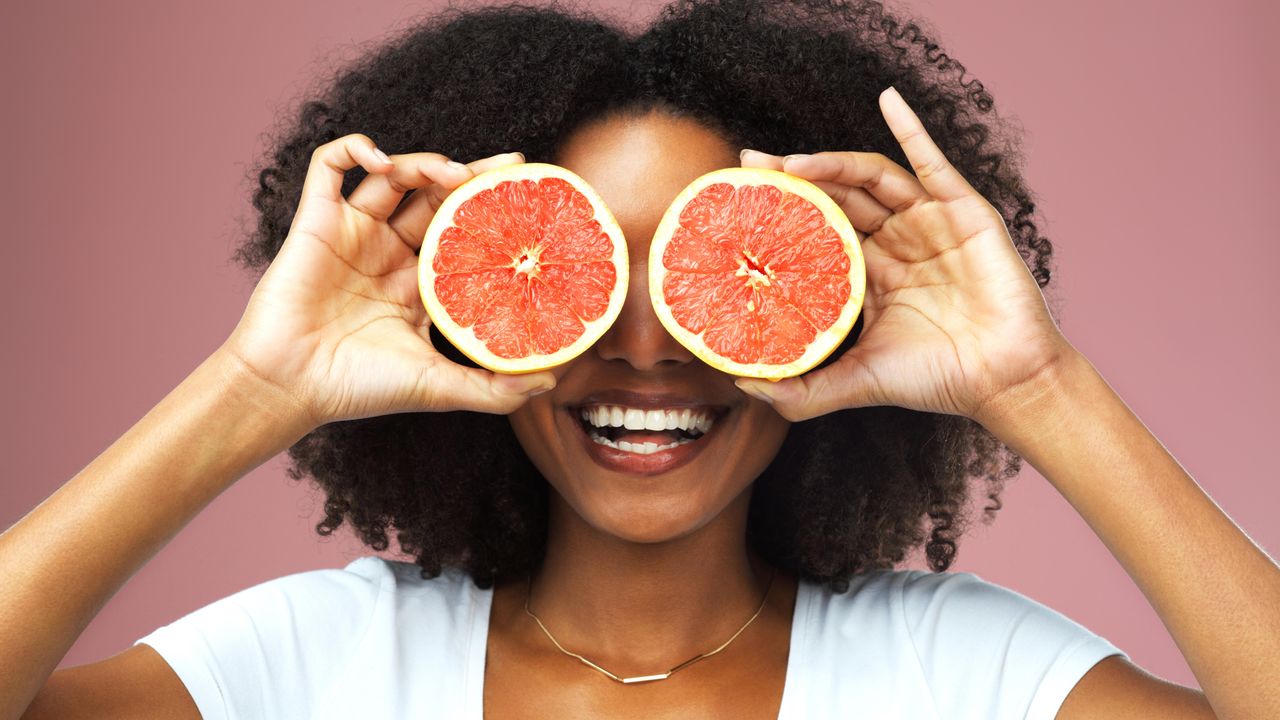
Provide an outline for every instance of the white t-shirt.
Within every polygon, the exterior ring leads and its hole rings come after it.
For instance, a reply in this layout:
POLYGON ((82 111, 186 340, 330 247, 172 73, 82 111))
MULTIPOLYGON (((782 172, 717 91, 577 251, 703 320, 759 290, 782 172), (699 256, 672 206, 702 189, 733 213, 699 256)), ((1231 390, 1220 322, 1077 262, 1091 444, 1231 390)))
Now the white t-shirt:
MULTIPOLYGON (((340 569, 309 571, 270 580, 211 603, 135 641, 155 648, 181 678, 206 720, 309 718, 436 718, 480 720, 491 589, 478 589, 464 571, 448 567, 437 579, 421 580, 417 565, 367 555, 340 569)), ((1101 658, 1125 652, 1049 607, 969 573, 936 574, 918 570, 877 570, 854 577, 847 593, 836 594, 805 580, 798 587, 780 720, 840 718, 981 719, 1021 718, 1051 720, 1077 680, 1101 658)))

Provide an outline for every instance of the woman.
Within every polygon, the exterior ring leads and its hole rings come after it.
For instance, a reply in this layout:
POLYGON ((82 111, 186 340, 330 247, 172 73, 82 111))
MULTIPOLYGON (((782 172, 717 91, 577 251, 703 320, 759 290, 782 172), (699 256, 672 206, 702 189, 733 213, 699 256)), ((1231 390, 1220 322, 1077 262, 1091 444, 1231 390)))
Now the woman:
POLYGON ((705 716, 710 717, 1267 717, 1280 709, 1266 672, 1280 660, 1280 571, 1208 499, 1060 333, 1043 302, 1050 246, 1036 231, 1026 190, 983 113, 992 105, 981 85, 961 85, 949 60, 873 4, 731 2, 676 5, 638 39, 584 18, 512 7, 451 16, 423 25, 350 69, 278 144, 254 200, 262 222, 240 257, 265 272, 239 325, 218 351, 103 455, 3 536, 3 711, 8 716, 298 717, 431 715, 445 717, 705 716), (658 218, 679 189, 702 172, 737 164, 777 168, 820 183, 866 236, 869 291, 861 325, 834 361, 802 378, 770 386, 713 373, 667 336, 648 308, 643 258, 658 218), (475 173, 524 158, 565 165, 592 183, 618 218, 637 262, 623 316, 588 354, 549 373, 504 377, 466 366, 431 334, 416 299, 415 246, 440 199, 475 173), (235 594, 154 632, 119 656, 85 667, 50 673, 99 606, 210 500, 250 469, 283 450, 329 493, 322 533, 350 521, 374 549, 386 549, 391 527, 418 565, 363 558, 345 568, 292 575, 235 594), (991 498, 1024 456, 1077 508, 1145 592, 1201 681, 1204 694, 1159 681, 1132 665, 1117 648, 1047 608, 965 573, 949 574, 969 476, 986 477, 991 498), (712 421, 697 450, 650 472, 592 455, 579 411, 594 406, 694 410, 712 421), (935 574, 889 569, 922 540, 935 574), (47 557, 50 536, 69 538, 78 553, 47 557))

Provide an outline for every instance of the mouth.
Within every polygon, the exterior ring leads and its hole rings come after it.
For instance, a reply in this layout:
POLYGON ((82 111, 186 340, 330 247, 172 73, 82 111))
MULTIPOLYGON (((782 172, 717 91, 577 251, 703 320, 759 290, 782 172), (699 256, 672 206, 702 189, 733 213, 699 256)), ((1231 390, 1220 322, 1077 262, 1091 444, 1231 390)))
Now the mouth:
POLYGON ((594 442, 614 449, 645 455, 695 442, 703 437, 714 425, 713 411, 706 408, 643 409, 616 405, 591 405, 580 408, 580 420, 584 430, 594 442))
POLYGON ((632 474, 651 475, 669 471, 690 461, 713 441, 717 424, 723 422, 728 412, 727 408, 676 401, 669 398, 635 396, 615 402, 591 400, 567 408, 580 431, 580 438, 591 459, 606 469, 632 474))

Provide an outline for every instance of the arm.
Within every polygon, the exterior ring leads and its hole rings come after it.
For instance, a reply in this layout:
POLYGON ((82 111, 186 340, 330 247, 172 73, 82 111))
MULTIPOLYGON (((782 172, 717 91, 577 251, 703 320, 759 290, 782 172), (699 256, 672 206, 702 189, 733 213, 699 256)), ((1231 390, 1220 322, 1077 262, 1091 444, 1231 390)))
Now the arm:
POLYGON ((253 293, 239 324, 218 351, 101 456, 0 537, 0 720, 15 718, 27 708, 40 717, 156 716, 176 707, 195 711, 168 665, 150 649, 132 648, 109 660, 49 675, 106 601, 209 502, 249 470, 291 445, 313 428, 329 422, 396 413, 462 409, 505 414, 522 405, 530 393, 555 385, 551 372, 508 377, 451 363, 430 345, 425 311, 417 297, 417 250, 435 208, 451 190, 480 171, 523 160, 518 154, 503 154, 456 166, 437 153, 414 153, 388 158, 365 136, 353 133, 323 145, 314 151, 290 233, 253 293), (348 198, 341 193, 344 174, 359 164, 369 173, 348 198), (409 190, 422 200, 400 204, 409 190))
MULTIPOLYGON (((1242 532, 1196 483, 1122 401, 1083 354, 1069 353, 1034 379, 1007 391, 975 418, 1037 469, 1083 517, 1142 591, 1170 633, 1202 687, 1213 715, 1187 714, 1182 717, 1253 718, 1280 717, 1280 691, 1274 683, 1280 659, 1280 567, 1242 532)), ((1118 713, 1116 707, 1127 699, 1155 691, 1152 677, 1114 658, 1100 664, 1075 688, 1058 717, 1137 717, 1118 713)), ((1198 703, 1194 692, 1168 683, 1167 698, 1181 697, 1188 712, 1198 703)))
POLYGON ((18 718, 90 621, 123 584, 220 493, 253 468, 292 444, 310 429, 297 405, 278 389, 258 379, 228 352, 215 352, 105 452, 0 536, 0 644, 0 718, 18 718))
POLYGON ((739 379, 739 388, 769 403, 786 418, 800 420, 842 408, 890 405, 969 417, 982 424, 1037 468, 1083 516, 1149 599, 1204 688, 1204 694, 1155 678, 1123 659, 1104 659, 1080 681, 1060 710, 1059 718, 1215 717, 1235 719, 1280 717, 1280 694, 1273 681, 1280 662, 1280 569, 1209 499, 1058 330, 1037 283, 1016 248, 1000 214, 945 157, 901 95, 891 89, 881 94, 880 110, 916 174, 877 153, 830 152, 784 157, 744 152, 743 164, 778 168, 822 184, 862 233, 868 280, 863 332, 851 349, 829 366, 775 384, 739 379))

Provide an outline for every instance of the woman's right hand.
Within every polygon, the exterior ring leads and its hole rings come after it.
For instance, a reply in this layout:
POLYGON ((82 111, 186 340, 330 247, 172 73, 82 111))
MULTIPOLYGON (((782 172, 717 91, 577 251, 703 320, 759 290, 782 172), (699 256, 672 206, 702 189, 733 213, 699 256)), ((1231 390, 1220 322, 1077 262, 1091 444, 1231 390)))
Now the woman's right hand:
POLYGON ((531 394, 555 386, 553 374, 504 375, 458 365, 437 352, 428 339, 430 322, 418 293, 418 250, 434 212, 451 190, 482 171, 523 161, 518 152, 498 155, 463 165, 436 153, 413 153, 386 158, 364 134, 350 134, 319 147, 312 156, 297 211, 285 242, 253 293, 243 317, 222 347, 261 379, 281 388, 296 402, 313 427, 329 422, 402 412, 460 410, 509 413, 524 403, 531 394), (344 173, 359 164, 369 174, 346 199, 341 194, 344 173), (409 190, 411 194, 403 206, 398 203, 409 190))

